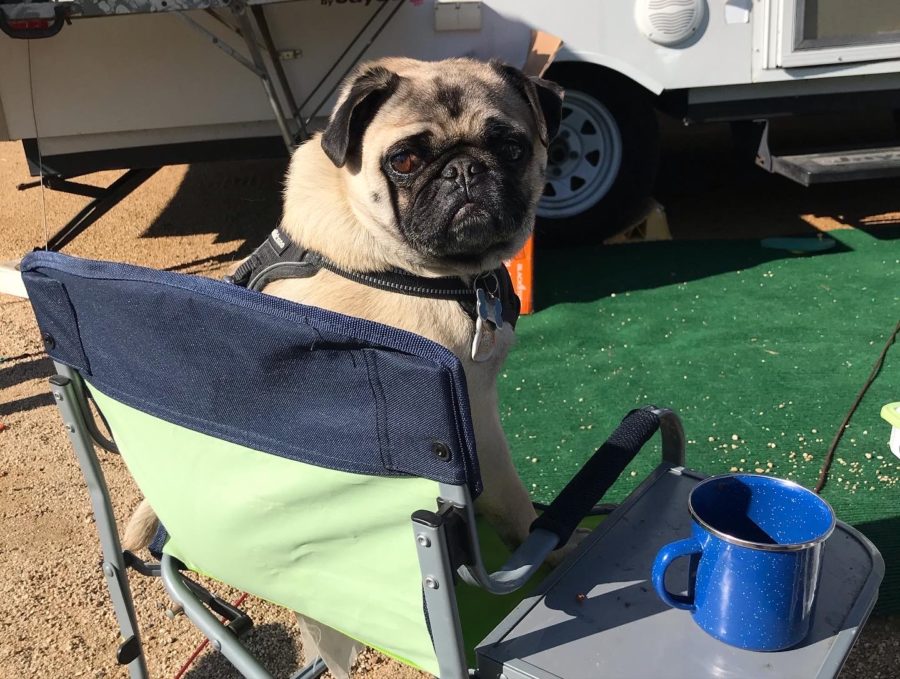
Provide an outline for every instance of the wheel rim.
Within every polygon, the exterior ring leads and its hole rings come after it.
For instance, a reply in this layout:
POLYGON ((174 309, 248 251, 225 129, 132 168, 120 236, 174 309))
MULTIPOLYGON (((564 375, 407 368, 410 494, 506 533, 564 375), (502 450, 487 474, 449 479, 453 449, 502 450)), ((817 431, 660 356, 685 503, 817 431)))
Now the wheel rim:
POLYGON ((581 214, 599 202, 610 190, 621 167, 622 155, 621 134, 613 116, 603 104, 587 93, 567 89, 562 109, 562 119, 559 132, 549 146, 545 188, 537 209, 538 216, 559 219, 581 214))

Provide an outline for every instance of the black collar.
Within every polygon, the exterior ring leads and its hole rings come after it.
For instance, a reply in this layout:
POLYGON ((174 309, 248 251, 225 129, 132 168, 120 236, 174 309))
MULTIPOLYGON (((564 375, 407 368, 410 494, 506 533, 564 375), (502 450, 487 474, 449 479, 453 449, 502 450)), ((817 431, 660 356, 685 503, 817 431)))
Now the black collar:
POLYGON ((456 301, 474 321, 477 317, 477 290, 481 289, 501 301, 503 321, 515 327, 519 315, 520 303, 505 265, 477 275, 471 284, 455 276, 430 278, 399 269, 383 272, 356 272, 343 269, 319 253, 298 246, 277 227, 267 238, 227 281, 250 289, 261 290, 273 280, 309 277, 324 269, 358 283, 383 290, 418 297, 456 301))

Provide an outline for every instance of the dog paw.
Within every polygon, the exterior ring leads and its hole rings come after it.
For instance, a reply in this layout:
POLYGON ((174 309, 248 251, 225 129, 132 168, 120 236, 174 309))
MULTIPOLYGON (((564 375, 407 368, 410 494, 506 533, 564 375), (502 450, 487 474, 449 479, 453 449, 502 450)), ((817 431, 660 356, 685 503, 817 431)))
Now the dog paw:
POLYGON ((554 568, 561 563, 580 546, 581 542, 592 532, 591 529, 578 527, 564 546, 554 551, 547 557, 546 562, 548 565, 554 568))

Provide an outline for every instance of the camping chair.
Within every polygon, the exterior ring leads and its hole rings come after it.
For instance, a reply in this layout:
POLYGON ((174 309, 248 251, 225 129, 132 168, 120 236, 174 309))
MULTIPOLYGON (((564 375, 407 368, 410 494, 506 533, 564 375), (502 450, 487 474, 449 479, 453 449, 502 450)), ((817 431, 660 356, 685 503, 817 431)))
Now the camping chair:
MULTIPOLYGON (((662 462, 629 499, 487 637, 477 649, 478 678, 597 676, 597 649, 606 644, 637 669, 647 640, 635 624, 670 625, 660 649, 693 633, 675 610, 663 613, 647 587, 628 587, 627 595, 592 597, 593 588, 626 580, 646 583, 654 550, 685 530, 683 497, 700 476, 684 469, 684 436, 676 414, 653 406, 633 411, 538 519, 529 538, 493 573, 485 565, 472 503, 482 489, 462 366, 451 352, 420 336, 207 279, 38 251, 23 259, 22 274, 48 351, 59 372, 49 380, 89 489, 103 552, 102 566, 123 638, 117 657, 134 678, 148 676, 128 584, 128 569, 161 577, 166 589, 190 619, 246 678, 270 676, 238 639, 250 620, 189 578, 191 570, 299 612, 406 663, 446 679, 469 677, 477 639, 465 636, 466 615, 456 599, 478 588, 495 595, 517 591, 539 570, 547 555, 564 542, 655 431, 662 431, 662 462), (119 453, 165 527, 158 564, 147 564, 121 548, 94 443, 119 453), (105 439, 91 414, 87 399, 92 398, 115 442, 105 439), (571 655, 572 644, 588 644, 587 654, 571 655), (564 612, 567 624, 541 622, 564 612), (599 618, 608 608, 612 623, 599 618)), ((841 526, 860 546, 856 581, 835 570, 828 585, 841 593, 840 608, 825 607, 830 618, 806 656, 825 654, 838 669, 872 606, 880 577, 876 553, 841 526)), ((691 638, 708 660, 707 642, 719 657, 731 658, 722 643, 691 638)), ((735 668, 763 666, 756 654, 742 653, 735 668)), ((322 662, 314 662, 294 676, 309 679, 322 673, 322 662)), ((656 667, 673 677, 679 657, 656 667)))

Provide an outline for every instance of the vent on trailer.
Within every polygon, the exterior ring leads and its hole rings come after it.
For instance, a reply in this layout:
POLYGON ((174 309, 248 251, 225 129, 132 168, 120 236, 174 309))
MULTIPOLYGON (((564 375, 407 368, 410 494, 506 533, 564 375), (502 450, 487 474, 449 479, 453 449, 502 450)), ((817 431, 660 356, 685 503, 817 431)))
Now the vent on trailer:
POLYGON ((693 37, 702 24, 706 10, 706 0, 638 0, 635 7, 635 17, 639 29, 646 38, 659 45, 673 46, 686 41, 693 37))

